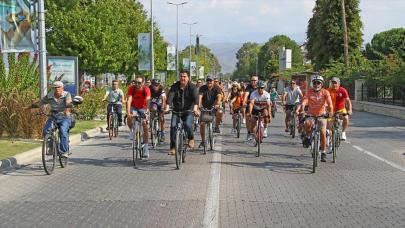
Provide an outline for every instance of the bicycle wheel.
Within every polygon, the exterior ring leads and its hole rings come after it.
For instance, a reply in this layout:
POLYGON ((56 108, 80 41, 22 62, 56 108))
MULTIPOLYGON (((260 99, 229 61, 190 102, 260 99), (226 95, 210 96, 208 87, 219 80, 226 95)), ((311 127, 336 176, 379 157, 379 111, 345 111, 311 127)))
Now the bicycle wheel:
POLYGON ((204 135, 205 133, 204 137, 205 135, 204 139, 203 154, 205 155, 207 152, 208 145, 209 139, 209 126, 206 122, 205 127, 205 131, 204 135))
POLYGON ((339 129, 335 132, 337 133, 336 136, 337 134, 336 138, 337 138, 336 142, 336 146, 337 148, 340 147, 341 139, 341 130, 339 129))
POLYGON ((113 134, 113 129, 114 131, 113 126, 113 116, 114 115, 110 114, 108 116, 108 129, 109 139, 112 140, 113 134))
MULTIPOLYGON (((58 153, 57 152, 58 156, 58 159, 61 166, 63 168, 67 167, 68 163, 68 158, 66 157, 62 157, 60 151, 57 149, 58 153)), ((59 140, 57 140, 55 144, 57 145, 59 145, 59 140)), ((55 148, 60 148, 58 146, 55 148)), ((69 153, 69 152, 70 151, 66 152, 69 153)))
POLYGON ((136 160, 138 159, 137 155, 138 157, 137 150, 137 143, 135 135, 134 134, 132 141, 132 149, 133 157, 132 155, 133 161, 133 165, 136 166, 136 160))
POLYGON ((180 169, 181 163, 182 154, 183 150, 183 137, 181 132, 179 131, 176 132, 175 150, 175 156, 176 168, 179 169, 180 169))
POLYGON ((186 142, 187 138, 185 133, 183 131, 183 141, 182 139, 183 145, 183 150, 181 155, 182 161, 182 163, 185 163, 186 152, 188 147, 188 145, 183 142, 186 142))
POLYGON ((272 106, 271 113, 272 118, 276 117, 275 116, 275 104, 272 106))
POLYGON ((295 138, 296 132, 296 122, 295 115, 292 115, 291 126, 291 134, 292 138, 295 138))
POLYGON ((57 146, 54 139, 54 138, 52 134, 46 134, 44 138, 42 148, 42 161, 44 168, 45 172, 49 175, 52 174, 53 171, 55 166, 56 158, 56 152, 57 154, 56 147, 57 146))
POLYGON ((212 123, 213 122, 209 123, 209 138, 210 146, 210 150, 213 151, 215 147, 215 137, 213 133, 213 130, 212 123))
POLYGON ((113 128, 114 132, 113 133, 114 137, 117 137, 118 135, 118 117, 116 113, 114 113, 113 118, 113 128))
POLYGON ((237 134, 237 138, 241 137, 240 136, 241 122, 241 116, 242 115, 238 114, 237 119, 236 128, 237 134))
POLYGON ((336 161, 337 155, 337 151, 338 149, 337 144, 339 139, 338 136, 339 138, 338 129, 337 131, 334 127, 332 133, 332 145, 333 159, 333 163, 337 162, 336 161))
POLYGON ((319 151, 319 134, 317 133, 315 133, 313 140, 312 152, 313 154, 313 172, 314 174, 317 166, 317 163, 319 151))
POLYGON ((151 132, 151 140, 153 148, 156 148, 158 141, 158 134, 157 136, 158 130, 157 131, 158 127, 158 123, 156 118, 155 117, 152 121, 151 132))
POLYGON ((143 156, 143 147, 141 142, 142 138, 142 136, 141 131, 138 131, 136 135, 137 147, 137 156, 136 154, 137 160, 139 157, 139 160, 142 160, 143 156))
POLYGON ((256 133, 256 138, 257 152, 256 157, 259 157, 260 155, 261 150, 260 152, 260 150, 263 134, 260 121, 258 121, 256 133))

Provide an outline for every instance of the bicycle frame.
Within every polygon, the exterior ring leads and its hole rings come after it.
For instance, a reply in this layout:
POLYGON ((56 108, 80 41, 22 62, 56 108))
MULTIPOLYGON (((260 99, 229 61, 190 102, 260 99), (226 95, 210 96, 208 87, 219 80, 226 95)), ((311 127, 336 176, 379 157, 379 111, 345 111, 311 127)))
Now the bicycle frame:
POLYGON ((143 152, 143 121, 144 117, 135 112, 133 118, 132 126, 133 138, 132 142, 133 158, 133 163, 135 167, 136 165, 136 160, 142 160, 143 152))
POLYGON ((185 161, 187 146, 185 143, 187 139, 187 133, 184 129, 184 124, 181 118, 181 115, 188 112, 189 111, 178 112, 172 111, 173 115, 177 115, 178 117, 178 121, 176 125, 176 144, 175 148, 176 152, 175 154, 176 168, 180 170, 181 163, 184 163, 185 161))

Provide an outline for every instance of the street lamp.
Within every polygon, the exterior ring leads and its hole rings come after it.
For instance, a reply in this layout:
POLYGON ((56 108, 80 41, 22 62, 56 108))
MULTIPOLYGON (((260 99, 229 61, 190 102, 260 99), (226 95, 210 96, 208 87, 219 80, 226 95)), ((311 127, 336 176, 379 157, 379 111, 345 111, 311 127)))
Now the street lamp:
POLYGON ((173 3, 168 1, 167 4, 173 5, 176 6, 177 21, 176 22, 176 73, 178 80, 179 78, 179 71, 178 67, 179 63, 178 46, 178 23, 179 19, 178 10, 178 6, 182 5, 187 4, 187 2, 175 3, 173 3))
POLYGON ((151 63, 151 77, 153 80, 154 76, 154 31, 153 14, 153 0, 150 0, 150 11, 151 29, 151 45, 150 43, 151 51, 150 59, 151 63))
POLYGON ((191 39, 192 37, 191 30, 192 26, 198 23, 199 22, 195 22, 191 23, 182 23, 189 26, 190 39, 189 40, 189 65, 190 79, 191 77, 191 60, 192 56, 191 49, 191 41, 192 43, 191 39))

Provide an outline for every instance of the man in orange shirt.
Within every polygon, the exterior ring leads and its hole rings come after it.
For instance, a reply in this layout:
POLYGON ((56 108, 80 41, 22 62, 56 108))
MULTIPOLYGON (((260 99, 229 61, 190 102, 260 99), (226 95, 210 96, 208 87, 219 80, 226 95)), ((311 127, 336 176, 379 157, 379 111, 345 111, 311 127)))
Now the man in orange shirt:
MULTIPOLYGON (((320 116, 325 115, 326 111, 326 106, 328 107, 328 111, 329 117, 333 116, 333 106, 331 97, 329 91, 323 88, 324 80, 322 76, 318 75, 314 75, 312 78, 312 82, 313 88, 309 90, 305 95, 302 104, 298 106, 296 113, 298 114, 300 109, 304 110, 306 105, 308 108, 308 114, 312 116, 320 116)), ((318 123, 320 131, 320 142, 321 162, 326 162, 326 154, 325 150, 326 146, 326 130, 327 120, 324 118, 320 118, 318 123)), ((313 118, 307 118, 305 121, 304 128, 306 133, 306 137, 304 139, 303 144, 307 147, 309 143, 309 139, 308 136, 311 135, 311 131, 314 120, 313 118)))
MULTIPOLYGON (((337 77, 333 77, 331 80, 331 88, 327 88, 330 93, 335 113, 339 113, 346 114, 351 115, 352 113, 352 104, 348 93, 346 89, 340 86, 340 79, 337 77), (346 103, 347 105, 347 110, 346 107, 346 103)), ((349 117, 347 115, 343 116, 342 115, 343 122, 343 126, 341 139, 344 141, 346 140, 346 131, 348 127, 349 123, 349 117)))

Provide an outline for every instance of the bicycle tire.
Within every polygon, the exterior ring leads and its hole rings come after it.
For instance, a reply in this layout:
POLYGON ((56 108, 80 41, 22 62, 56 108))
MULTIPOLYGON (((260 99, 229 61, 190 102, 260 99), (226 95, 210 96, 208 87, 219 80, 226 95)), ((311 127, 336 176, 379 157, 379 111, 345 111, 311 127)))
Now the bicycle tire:
POLYGON ((291 134, 292 138, 295 138, 296 134, 296 119, 294 114, 292 115, 291 130, 291 134))
POLYGON ((313 148, 312 146, 313 154, 313 173, 315 173, 317 165, 318 156, 319 152, 319 136, 316 132, 313 139, 313 148))
POLYGON ((261 144, 262 139, 263 135, 261 131, 262 131, 261 125, 261 121, 257 121, 258 125, 257 123, 256 138, 257 152, 256 157, 259 157, 260 156, 261 144))
POLYGON ((337 145, 339 134, 337 132, 338 130, 334 128, 333 129, 332 133, 333 135, 332 139, 333 161, 331 162, 335 163, 336 161, 338 148, 337 145))
POLYGON ((186 153, 188 145, 183 142, 186 142, 186 135, 183 131, 183 141, 182 139, 183 143, 183 150, 181 155, 182 163, 186 163, 185 162, 186 153))
POLYGON ((56 161, 56 152, 57 154, 56 148, 56 144, 52 134, 46 134, 43 141, 42 150, 42 161, 44 169, 47 175, 51 175, 54 170, 55 165, 56 161), (51 145, 51 147, 48 146, 51 145))
POLYGON ((108 116, 108 129, 109 139, 112 140, 113 134, 113 116, 114 115, 110 114, 108 116))
POLYGON ((143 156, 143 149, 141 141, 142 139, 142 135, 140 130, 139 133, 138 131, 136 135, 137 141, 137 160, 139 157, 139 160, 142 160, 143 156))
POLYGON ((182 133, 179 131, 176 132, 175 150, 175 156, 176 168, 179 169, 180 169, 181 165, 181 161, 183 144, 185 142, 181 142, 183 141, 182 133))
MULTIPOLYGON (((58 159, 60 164, 62 168, 66 168, 67 167, 69 158, 67 157, 62 157, 60 152, 58 152, 58 159)), ((56 145, 58 145, 59 144, 59 140, 57 140, 56 145)), ((70 153, 68 152, 67 152, 65 153, 70 153)))
POLYGON ((236 129, 237 133, 237 138, 240 138, 240 134, 241 124, 241 116, 239 112, 238 114, 236 126, 238 128, 236 129))
POLYGON ((341 131, 339 128, 337 131, 337 138, 336 145, 337 143, 337 148, 339 148, 341 143, 341 131))
POLYGON ((118 136, 118 117, 116 113, 114 113, 113 118, 113 125, 114 133, 113 131, 114 137, 116 137, 118 136))
POLYGON ((132 152, 133 156, 132 157, 133 161, 133 165, 136 166, 137 154, 137 144, 136 139, 134 134, 132 141, 132 152))
POLYGON ((212 123, 213 122, 209 123, 209 136, 210 150, 213 151, 215 147, 215 137, 213 133, 213 130, 212 123))
POLYGON ((208 138, 209 132, 209 125, 207 124, 205 124, 205 132, 204 134, 205 138, 204 136, 203 154, 205 155, 207 152, 209 137, 208 138))
POLYGON ((151 126, 152 124, 151 129, 151 137, 152 147, 155 148, 157 147, 157 142, 158 138, 157 137, 157 130, 156 126, 157 124, 157 120, 154 118, 152 121, 151 126))

